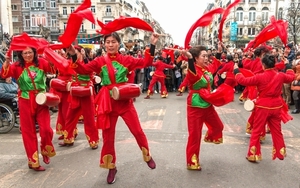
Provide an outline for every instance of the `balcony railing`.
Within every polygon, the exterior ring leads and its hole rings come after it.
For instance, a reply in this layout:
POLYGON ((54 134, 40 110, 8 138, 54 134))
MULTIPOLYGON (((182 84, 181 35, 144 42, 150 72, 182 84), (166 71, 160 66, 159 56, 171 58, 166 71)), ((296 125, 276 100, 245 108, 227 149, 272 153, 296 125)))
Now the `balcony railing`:
POLYGON ((87 30, 85 29, 81 29, 80 28, 79 33, 87 33, 87 30))

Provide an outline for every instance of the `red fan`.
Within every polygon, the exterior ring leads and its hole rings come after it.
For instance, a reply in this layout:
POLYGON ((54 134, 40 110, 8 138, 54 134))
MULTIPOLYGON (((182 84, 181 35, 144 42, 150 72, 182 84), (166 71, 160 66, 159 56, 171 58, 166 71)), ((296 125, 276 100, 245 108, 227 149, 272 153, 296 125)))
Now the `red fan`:
POLYGON ((206 13, 201 17, 192 25, 187 34, 185 40, 185 49, 188 49, 189 47, 189 43, 191 39, 193 33, 196 28, 200 27, 204 27, 209 25, 213 19, 214 14, 219 14, 223 13, 224 9, 222 8, 216 8, 206 13))
POLYGON ((223 25, 232 8, 238 4, 241 0, 235 0, 234 2, 229 5, 228 6, 224 11, 224 13, 223 13, 219 27, 219 32, 218 37, 221 42, 222 42, 222 37, 223 31, 222 33, 223 27, 223 25))
POLYGON ((135 28, 144 30, 154 32, 153 28, 146 22, 145 21, 140 19, 141 18, 133 17, 125 17, 121 16, 121 17, 110 22, 106 24, 104 24, 100 21, 98 19, 98 24, 99 24, 101 28, 100 32, 99 29, 97 32, 104 35, 109 34, 116 31, 120 30, 127 27, 133 27, 135 28))

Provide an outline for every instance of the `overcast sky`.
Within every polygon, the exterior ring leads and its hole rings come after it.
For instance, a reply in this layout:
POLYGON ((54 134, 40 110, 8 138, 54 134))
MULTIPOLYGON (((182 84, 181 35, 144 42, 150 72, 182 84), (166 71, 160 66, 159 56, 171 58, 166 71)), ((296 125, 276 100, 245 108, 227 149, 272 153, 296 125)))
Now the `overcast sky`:
POLYGON ((213 3, 215 0, 185 0, 181 1, 173 0, 140 0, 145 3, 151 14, 154 19, 158 21, 160 25, 165 31, 167 33, 171 34, 173 39, 173 43, 182 46, 184 46, 185 37, 188 31, 192 25, 194 23, 202 16, 204 11, 207 7, 208 3, 213 3))

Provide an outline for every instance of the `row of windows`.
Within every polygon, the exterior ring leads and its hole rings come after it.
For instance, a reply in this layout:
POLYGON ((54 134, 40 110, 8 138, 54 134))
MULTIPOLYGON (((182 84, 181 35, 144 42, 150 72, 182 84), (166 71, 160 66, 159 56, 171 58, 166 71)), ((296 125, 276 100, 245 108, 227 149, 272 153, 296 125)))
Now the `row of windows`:
MULTIPOLYGON (((23 6, 24 8, 35 7, 46 7, 46 0, 34 0, 30 3, 32 4, 30 4, 29 0, 23 0, 23 6)), ((50 0, 50 8, 55 8, 56 6, 56 0, 50 0)))
MULTIPOLYGON (((256 9, 253 7, 252 6, 249 10, 248 16, 249 21, 256 21, 256 9)), ((236 10, 236 21, 242 21, 244 20, 243 15, 244 11, 243 13, 243 9, 242 7, 238 7, 236 10)), ((262 16, 262 21, 268 21, 269 19, 269 8, 265 7, 262 10, 261 14, 262 16)), ((280 8, 278 14, 278 18, 281 19, 282 19, 283 10, 284 9, 280 8)))
MULTIPOLYGON (((62 10, 62 14, 64 15, 68 15, 68 12, 67 7, 63 7, 62 10)), ((91 6, 91 10, 94 14, 96 11, 96 10, 95 6, 91 6)), ((73 13, 75 9, 75 7, 70 7, 70 13, 73 13)), ((111 8, 110 10, 109 8, 110 11, 106 11, 108 12, 111 12, 111 8)))

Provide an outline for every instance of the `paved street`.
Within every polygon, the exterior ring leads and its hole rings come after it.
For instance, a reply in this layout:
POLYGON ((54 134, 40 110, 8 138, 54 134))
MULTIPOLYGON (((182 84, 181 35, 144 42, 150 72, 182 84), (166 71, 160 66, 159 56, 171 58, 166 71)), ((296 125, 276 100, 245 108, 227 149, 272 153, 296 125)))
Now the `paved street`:
MULTIPOLYGON (((203 171, 186 171, 185 154, 185 148, 187 139, 186 112, 186 92, 183 97, 178 97, 173 93, 169 93, 169 98, 161 99, 159 94, 155 94, 150 100, 143 99, 144 94, 137 98, 135 104, 143 127, 148 138, 152 155, 157 165, 156 170, 150 170, 142 158, 141 153, 133 137, 122 120, 118 121, 116 138, 117 164, 118 173, 116 183, 110 186, 106 182, 107 170, 99 167, 99 155, 102 142, 97 150, 90 149, 83 133, 83 125, 78 123, 79 134, 73 147, 62 148, 58 146, 58 135, 54 135, 54 143, 56 147, 57 155, 52 158, 49 165, 41 164, 46 168, 46 172, 37 172, 28 169, 21 136, 16 128, 7 134, 0 135, 0 188, 94 188, 99 187, 146 188, 183 187, 190 188, 194 187, 225 188, 238 188, 242 187, 251 188, 299 188, 300 182, 300 114, 294 116, 294 120, 282 126, 287 148, 287 157, 284 161, 277 160, 271 161, 272 147, 271 136, 267 135, 266 141, 262 144, 263 160, 258 163, 250 163, 245 158, 249 138, 245 133, 245 124, 250 113, 245 111, 242 104, 237 99, 233 102, 225 106, 216 108, 225 126, 224 131, 224 143, 219 145, 209 144, 202 141, 200 160, 203 171)), ((54 128, 56 117, 56 113, 52 117, 52 127, 54 128)), ((205 134, 206 127, 202 133, 205 134)))

